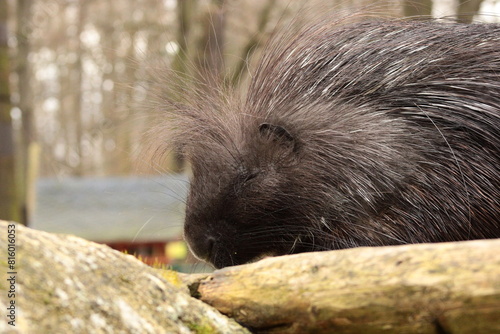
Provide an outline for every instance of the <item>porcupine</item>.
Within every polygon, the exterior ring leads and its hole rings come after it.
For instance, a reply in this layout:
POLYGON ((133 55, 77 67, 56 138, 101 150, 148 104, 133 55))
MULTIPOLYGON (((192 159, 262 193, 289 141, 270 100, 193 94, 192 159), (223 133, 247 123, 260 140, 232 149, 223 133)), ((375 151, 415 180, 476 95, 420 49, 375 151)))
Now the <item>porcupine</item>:
POLYGON ((355 247, 466 240, 500 237, 500 174, 500 24, 444 24, 433 21, 373 20, 368 22, 342 24, 325 21, 307 26, 287 39, 275 40, 264 51, 244 97, 223 92, 186 98, 184 104, 166 100, 163 106, 176 121, 167 126, 172 135, 171 143, 178 145, 193 168, 186 208, 185 237, 193 253, 217 268, 249 262, 264 256, 355 247))

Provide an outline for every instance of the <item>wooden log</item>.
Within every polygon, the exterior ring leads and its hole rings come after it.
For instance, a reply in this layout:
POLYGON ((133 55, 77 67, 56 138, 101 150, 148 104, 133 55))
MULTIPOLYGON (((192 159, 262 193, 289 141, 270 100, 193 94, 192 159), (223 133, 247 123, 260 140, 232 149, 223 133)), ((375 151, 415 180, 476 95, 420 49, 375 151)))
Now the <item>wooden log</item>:
POLYGON ((200 299, 257 333, 470 333, 500 333, 500 239, 434 244, 425 244, 372 248, 361 248, 315 253, 309 253, 265 259, 252 264, 225 268, 217 271, 191 286, 196 288, 200 299))

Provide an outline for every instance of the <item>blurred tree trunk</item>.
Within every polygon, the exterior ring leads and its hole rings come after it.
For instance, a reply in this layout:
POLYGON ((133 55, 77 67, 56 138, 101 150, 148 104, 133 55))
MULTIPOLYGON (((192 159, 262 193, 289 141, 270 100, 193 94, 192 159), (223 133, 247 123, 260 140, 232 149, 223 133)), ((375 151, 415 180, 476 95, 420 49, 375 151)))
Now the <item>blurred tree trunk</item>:
POLYGON ((266 27, 269 21, 270 15, 276 3, 276 0, 268 0, 266 5, 260 14, 258 23, 257 30, 248 41, 243 48, 243 51, 240 60, 237 64, 230 78, 228 79, 230 86, 234 87, 238 86, 245 73, 247 73, 248 69, 247 65, 248 61, 257 48, 266 40, 263 35, 266 27))
POLYGON ((19 179, 20 199, 21 205, 24 209, 24 214, 23 221, 28 226, 34 209, 36 192, 36 177, 38 173, 38 153, 39 147, 37 141, 35 122, 35 118, 33 110, 33 100, 30 65, 28 59, 30 51, 30 44, 32 20, 32 0, 17 0, 17 46, 16 69, 18 76, 18 85, 19 101, 18 106, 21 111, 22 119, 22 127, 20 153, 19 179))
POLYGON ((482 3, 482 0, 459 0, 457 12, 457 19, 459 22, 466 23, 472 23, 472 21, 475 15, 478 14, 480 8, 482 3))
MULTIPOLYGON (((176 41, 178 48, 173 60, 171 68, 176 74, 175 79, 178 81, 172 84, 179 86, 179 91, 186 89, 189 85, 193 84, 191 78, 191 74, 189 70, 189 59, 190 55, 189 48, 189 44, 192 20, 193 14, 195 10, 195 4, 193 0, 177 1, 177 28, 176 41)), ((164 168, 171 173, 181 172, 185 164, 183 157, 177 152, 171 152, 166 156, 166 160, 164 163, 164 168)))
POLYGON ((19 201, 15 163, 15 154, 12 121, 10 114, 11 108, 10 100, 9 77, 10 70, 9 65, 9 55, 7 26, 8 10, 6 1, 0 1, 0 219, 20 221, 22 217, 20 205, 19 201))
MULTIPOLYGON (((133 110, 135 89, 134 85, 129 84, 125 86, 122 85, 118 98, 119 104, 118 110, 123 109, 114 118, 114 127, 116 130, 116 147, 114 155, 117 163, 115 163, 111 173, 116 175, 125 174, 132 170, 131 154, 133 145, 132 139, 133 125, 130 121, 130 115, 132 115, 133 110)), ((125 31, 129 37, 130 41, 125 58, 125 70, 124 74, 125 78, 123 82, 132 83, 136 83, 136 69, 138 62, 135 55, 136 41, 136 35, 138 31, 134 26, 128 26, 125 31)))
POLYGON ((65 3, 66 11, 73 6, 77 12, 76 22, 69 22, 67 20, 61 20, 60 28, 66 30, 62 37, 68 39, 67 47, 63 52, 76 55, 75 60, 68 64, 67 71, 62 71, 60 78, 60 91, 61 109, 59 118, 61 131, 64 138, 62 141, 65 147, 64 160, 64 164, 69 174, 76 176, 80 176, 84 175, 82 147, 83 128, 82 119, 82 57, 83 49, 80 37, 83 30, 86 13, 86 9, 88 5, 88 1, 79 1, 75 3, 65 3))
MULTIPOLYGON (((182 80, 186 80, 189 76, 188 69, 188 65, 187 67, 189 57, 188 48, 188 43, 191 27, 191 21, 194 5, 193 0, 186 0, 177 2, 177 12, 178 28, 177 32, 176 41, 178 46, 178 50, 172 64, 172 68, 177 74, 178 72, 182 80)), ((180 85, 187 81, 182 81, 184 82, 179 82, 180 85)))
POLYGON ((83 147, 84 125, 82 93, 83 85, 82 78, 83 80, 82 71, 83 71, 82 64, 82 57, 84 52, 80 36, 84 29, 87 10, 88 1, 79 1, 79 13, 77 25, 77 30, 78 32, 76 37, 77 49, 77 61, 76 61, 73 69, 73 73, 75 81, 74 104, 73 113, 73 121, 75 125, 75 150, 78 157, 78 162, 75 167, 74 175, 79 176, 83 176, 85 173, 86 162, 84 154, 85 153, 83 147))
POLYGON ((202 84, 206 84, 208 89, 217 87, 221 80, 224 74, 224 29, 225 25, 224 4, 224 0, 212 0, 210 7, 203 20, 204 32, 197 50, 197 65, 199 69, 199 73, 202 84))
MULTIPOLYGON (((191 55, 189 42, 191 26, 194 22, 194 14, 196 11, 195 1, 191 0, 177 1, 177 11, 178 29, 176 39, 178 49, 171 67, 176 74, 176 82, 172 85, 177 85, 179 89, 177 91, 181 92, 185 89, 189 89, 189 86, 195 84, 201 85, 205 89, 217 89, 221 84, 224 73, 224 62, 223 53, 225 20, 224 9, 224 0, 212 0, 207 12, 203 14, 202 22, 203 30, 203 35, 195 46, 194 55, 194 61, 197 68, 196 77, 199 80, 195 83, 191 80, 191 76, 189 62, 191 55)), ((183 157, 176 152, 172 152, 167 157, 165 163, 165 169, 171 172, 180 172, 184 166, 183 157)))
POLYGON ((433 3, 432 0, 404 0, 403 3, 403 14, 405 17, 422 16, 426 16, 430 17, 432 14, 432 7, 433 3))
MULTIPOLYGON (((113 124, 116 117, 117 103, 117 92, 118 86, 114 83, 118 82, 117 77, 116 69, 117 58, 116 54, 118 33, 114 27, 112 20, 102 20, 99 26, 102 36, 106 36, 102 42, 103 53, 106 60, 106 64, 103 73, 103 78, 102 93, 103 99, 101 107, 103 117, 103 121, 99 128, 103 130, 103 134, 102 146, 100 150, 103 155, 103 164, 100 171, 103 175, 107 173, 111 174, 116 164, 114 157, 114 152, 116 148, 116 138, 111 130, 113 124)), ((106 17, 111 18, 116 17, 115 1, 108 1, 106 4, 106 17)))

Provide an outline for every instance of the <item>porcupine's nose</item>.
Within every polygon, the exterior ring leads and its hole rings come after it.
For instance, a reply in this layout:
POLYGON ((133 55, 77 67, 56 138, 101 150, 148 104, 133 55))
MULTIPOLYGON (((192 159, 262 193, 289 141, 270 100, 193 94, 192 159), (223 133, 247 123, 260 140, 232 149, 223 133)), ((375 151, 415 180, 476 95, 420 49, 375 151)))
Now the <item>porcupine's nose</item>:
POLYGON ((188 245, 192 253, 198 258, 205 261, 211 261, 214 256, 214 251, 216 239, 205 231, 195 228, 186 223, 184 233, 184 238, 188 245))
POLYGON ((207 236, 203 238, 202 238, 196 242, 196 248, 195 252, 198 257, 206 261, 212 261, 213 259, 214 254, 215 238, 211 236, 207 236))

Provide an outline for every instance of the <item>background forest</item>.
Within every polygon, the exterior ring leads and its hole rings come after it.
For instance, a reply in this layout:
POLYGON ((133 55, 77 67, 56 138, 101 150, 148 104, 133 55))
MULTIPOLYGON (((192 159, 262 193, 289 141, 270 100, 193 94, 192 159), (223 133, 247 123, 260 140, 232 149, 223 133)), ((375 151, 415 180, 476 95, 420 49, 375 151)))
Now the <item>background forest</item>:
POLYGON ((362 9, 392 17, 423 15, 438 17, 455 17, 467 23, 477 20, 499 22, 500 3, 493 0, 438 0, 433 3, 429 0, 388 0, 375 2, 368 0, 340 0, 308 1, 278 0, 117 0, 109 1, 87 0, 0 0, 0 219, 8 219, 27 223, 36 200, 36 180, 40 178, 125 175, 144 175, 169 171, 178 172, 182 167, 174 157, 161 166, 146 162, 141 154, 144 144, 143 137, 159 114, 150 107, 154 98, 149 89, 162 68, 171 68, 179 73, 184 85, 195 85, 206 78, 217 78, 236 88, 245 86, 256 57, 278 23, 283 24, 294 18, 299 23, 326 12, 338 16, 362 9), (485 15, 475 16, 479 11, 485 15))

